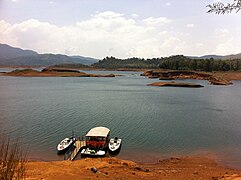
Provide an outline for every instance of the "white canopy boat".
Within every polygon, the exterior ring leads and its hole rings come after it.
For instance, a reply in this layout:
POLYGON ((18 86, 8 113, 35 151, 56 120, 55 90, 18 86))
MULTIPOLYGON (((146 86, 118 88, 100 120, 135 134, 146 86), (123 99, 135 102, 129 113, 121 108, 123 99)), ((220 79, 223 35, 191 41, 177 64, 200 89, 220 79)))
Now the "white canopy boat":
POLYGON ((59 153, 62 152, 66 151, 68 149, 73 145, 76 140, 76 138, 72 137, 68 137, 70 138, 66 138, 61 141, 57 146, 57 149, 59 153))
POLYGON ((86 148, 81 151, 81 155, 98 156, 104 156, 106 153, 105 149, 106 150, 108 146, 108 144, 110 131, 108 128, 104 127, 96 127, 94 128, 93 128, 85 135, 86 139, 86 148))
POLYGON ((116 137, 115 138, 111 138, 108 145, 110 152, 115 152, 119 150, 120 149, 122 140, 116 137))

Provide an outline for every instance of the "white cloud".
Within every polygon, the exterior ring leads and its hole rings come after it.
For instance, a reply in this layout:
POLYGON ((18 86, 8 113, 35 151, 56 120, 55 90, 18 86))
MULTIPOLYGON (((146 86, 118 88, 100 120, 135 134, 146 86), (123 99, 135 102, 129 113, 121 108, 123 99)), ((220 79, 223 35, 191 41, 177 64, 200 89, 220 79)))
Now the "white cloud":
POLYGON ((166 24, 171 22, 171 20, 165 17, 161 17, 157 18, 150 17, 143 20, 143 22, 147 25, 155 25, 153 26, 157 25, 161 25, 166 24))
POLYGON ((223 38, 231 36, 230 35, 230 31, 227 29, 219 29, 221 28, 215 30, 215 36, 218 38, 223 38))
POLYGON ((193 28, 194 26, 194 24, 187 24, 188 29, 189 28, 193 28))
POLYGON ((171 4, 172 3, 168 2, 164 5, 169 6, 171 6, 171 4))
POLYGON ((131 17, 136 18, 140 15, 137 14, 131 14, 131 17))
POLYGON ((230 29, 232 30, 217 28, 219 29, 214 30, 215 34, 214 38, 217 44, 215 49, 215 53, 224 55, 231 54, 237 52, 241 52, 240 42, 237 37, 239 37, 240 32, 241 33, 240 29, 237 31, 233 30, 235 29, 230 29))
POLYGON ((93 16, 93 17, 98 18, 103 18, 108 19, 115 18, 123 16, 123 14, 117 13, 110 11, 107 11, 99 13, 98 12, 94 15, 93 16))
POLYGON ((123 58, 135 56, 140 57, 154 57, 167 56, 175 54, 192 54, 205 52, 208 49, 214 50, 211 52, 225 52, 229 50, 240 50, 240 40, 231 37, 239 37, 240 31, 230 32, 224 29, 219 29, 215 31, 216 36, 209 40, 203 41, 198 38, 193 38, 192 34, 183 33, 180 29, 174 27, 174 23, 169 23, 173 21, 165 17, 155 18, 151 17, 141 20, 142 19, 137 20, 134 18, 128 18, 122 14, 108 11, 104 12, 96 13, 88 19, 69 26, 58 26, 45 22, 34 19, 30 19, 19 23, 11 24, 3 20, 0 21, 0 42, 9 44, 13 46, 20 47, 26 49, 32 49, 44 54, 48 52, 55 53, 60 53, 72 55, 76 54, 86 56, 101 58, 112 55, 118 57, 123 58), (228 45, 228 48, 224 46, 227 41, 228 45))

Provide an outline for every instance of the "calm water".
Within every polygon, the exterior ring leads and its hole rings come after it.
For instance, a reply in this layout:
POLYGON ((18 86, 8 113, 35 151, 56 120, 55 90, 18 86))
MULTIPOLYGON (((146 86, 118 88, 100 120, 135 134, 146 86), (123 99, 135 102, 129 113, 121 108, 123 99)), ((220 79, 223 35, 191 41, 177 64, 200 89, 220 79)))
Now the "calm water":
POLYGON ((139 72, 108 72, 104 71, 96 73, 111 73, 125 75, 112 78, 62 77, 0 77, 0 119, 1 131, 8 134, 13 138, 19 137, 27 148, 31 158, 41 160, 60 160, 64 157, 56 155, 56 145, 63 138, 70 135, 73 129, 77 136, 83 135, 91 128, 97 126, 105 126, 111 129, 111 135, 123 138, 123 147, 118 157, 138 161, 156 161, 161 158, 173 156, 199 154, 211 155, 218 158, 219 162, 241 169, 241 82, 237 81, 231 86, 211 86, 205 81, 187 80, 205 85, 205 87, 197 89, 146 86, 146 84, 158 81, 157 79, 149 79, 139 76, 139 72))

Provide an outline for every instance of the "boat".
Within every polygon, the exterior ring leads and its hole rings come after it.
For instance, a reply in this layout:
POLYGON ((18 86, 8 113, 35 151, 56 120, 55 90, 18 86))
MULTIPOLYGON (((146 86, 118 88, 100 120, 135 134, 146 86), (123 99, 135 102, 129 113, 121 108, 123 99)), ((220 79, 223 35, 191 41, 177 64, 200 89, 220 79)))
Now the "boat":
POLYGON ((85 135, 86 143, 86 147, 81 151, 81 155, 94 156, 103 156, 106 154, 106 150, 108 147, 109 137, 110 131, 108 128, 104 127, 97 127, 90 129, 90 131, 85 135))
POLYGON ((122 140, 116 137, 115 138, 111 138, 108 144, 109 151, 111 152, 115 152, 119 150, 120 150, 122 140))
POLYGON ((105 151, 101 150, 96 150, 92 149, 92 150, 88 148, 84 148, 86 149, 82 149, 81 153, 82 155, 97 156, 103 156, 107 153, 105 151))
POLYGON ((66 138, 61 141, 57 146, 58 153, 61 153, 66 151, 75 143, 76 139, 77 138, 71 137, 67 138, 66 138))

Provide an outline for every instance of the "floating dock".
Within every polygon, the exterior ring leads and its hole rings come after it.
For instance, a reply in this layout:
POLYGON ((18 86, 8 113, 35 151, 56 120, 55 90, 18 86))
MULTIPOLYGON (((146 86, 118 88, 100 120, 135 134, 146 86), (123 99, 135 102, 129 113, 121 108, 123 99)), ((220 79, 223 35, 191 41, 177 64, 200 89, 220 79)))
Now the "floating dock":
POLYGON ((65 160, 69 160, 73 161, 81 149, 82 148, 86 146, 86 141, 84 140, 76 140, 74 144, 70 150, 65 153, 64 158, 65 160))

